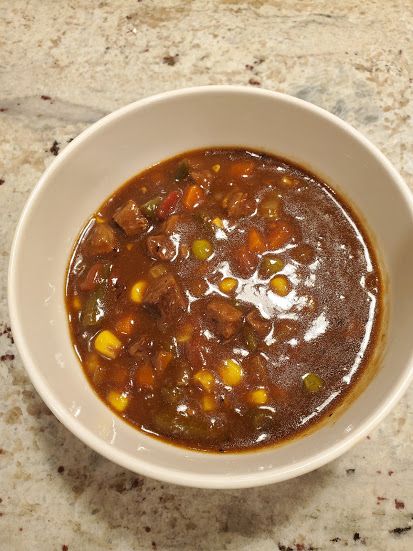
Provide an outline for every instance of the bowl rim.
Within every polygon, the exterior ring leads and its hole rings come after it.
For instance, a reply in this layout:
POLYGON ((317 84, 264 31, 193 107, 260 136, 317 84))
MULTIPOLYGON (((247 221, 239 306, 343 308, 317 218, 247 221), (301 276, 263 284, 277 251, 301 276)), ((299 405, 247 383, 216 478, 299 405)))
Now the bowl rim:
MULTIPOLYGON (((8 301, 10 320, 14 339, 25 368, 34 387, 48 407, 63 425, 85 444, 101 455, 124 468, 161 481, 192 487, 215 489, 230 489, 256 487, 286 480, 304 474, 320 467, 340 456, 364 437, 387 415, 400 399, 413 379, 413 350, 407 362, 406 366, 397 383, 388 395, 357 428, 348 433, 333 445, 305 460, 295 460, 288 466, 280 468, 275 466, 268 470, 243 474, 195 474, 164 467, 151 465, 150 461, 136 456, 132 458, 128 453, 115 448, 84 426, 82 422, 65 409, 54 396, 52 390, 31 357, 30 348, 23 335, 22 324, 17 304, 18 298, 17 281, 15 276, 22 240, 30 222, 30 212, 35 208, 39 195, 61 163, 71 156, 81 143, 100 130, 123 116, 152 104, 187 95, 224 94, 242 94, 248 96, 267 96, 305 109, 339 127, 366 148, 376 160, 387 172, 401 194, 409 210, 413 228, 413 197, 407 184, 391 163, 372 142, 348 123, 324 109, 308 102, 290 95, 270 90, 253 88, 239 85, 205 85, 172 90, 143 98, 120 108, 103 117, 87 128, 74 138, 46 169, 31 192, 20 215, 13 239, 10 255, 8 274, 8 301)), ((259 449, 252 453, 260 453, 259 449)))

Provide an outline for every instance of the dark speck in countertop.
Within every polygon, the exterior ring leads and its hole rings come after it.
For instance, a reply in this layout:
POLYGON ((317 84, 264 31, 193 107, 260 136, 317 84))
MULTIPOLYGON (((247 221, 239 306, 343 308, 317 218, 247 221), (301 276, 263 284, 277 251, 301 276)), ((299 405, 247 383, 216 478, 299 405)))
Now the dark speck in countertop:
POLYGON ((55 139, 49 151, 55 156, 57 156, 60 150, 59 143, 55 139))
POLYGON ((179 56, 178 52, 177 54, 173 55, 168 55, 163 57, 163 63, 170 66, 173 66, 177 63, 179 56))

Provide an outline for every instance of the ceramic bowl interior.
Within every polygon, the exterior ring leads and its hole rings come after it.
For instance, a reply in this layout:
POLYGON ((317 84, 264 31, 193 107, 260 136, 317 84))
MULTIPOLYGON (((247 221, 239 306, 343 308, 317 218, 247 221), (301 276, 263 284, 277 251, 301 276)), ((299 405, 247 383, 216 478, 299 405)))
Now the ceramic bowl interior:
POLYGON ((67 146, 41 178, 25 208, 15 236, 9 273, 9 301, 13 330, 20 353, 33 383, 50 409, 81 440, 109 459, 133 471, 162 480, 197 487, 230 488, 260 485, 283 480, 311 470, 338 456, 368 432, 391 408, 406 388, 412 376, 413 287, 410 282, 413 268, 413 209, 409 190, 384 156, 361 135, 337 118, 311 104, 283 95, 250 88, 219 86, 183 90, 160 95, 128 106, 99 121, 67 146), (310 435, 281 446, 248 453, 220 455, 190 451, 169 445, 140 433, 114 415, 97 397, 87 382, 73 350, 69 336, 64 300, 65 274, 70 253, 79 231, 92 212, 124 181, 144 168, 181 152, 206 146, 244 146, 284 156, 309 168, 343 193, 362 214, 378 246, 388 277, 389 324, 385 356, 378 371, 368 386, 335 421, 326 424, 310 435))

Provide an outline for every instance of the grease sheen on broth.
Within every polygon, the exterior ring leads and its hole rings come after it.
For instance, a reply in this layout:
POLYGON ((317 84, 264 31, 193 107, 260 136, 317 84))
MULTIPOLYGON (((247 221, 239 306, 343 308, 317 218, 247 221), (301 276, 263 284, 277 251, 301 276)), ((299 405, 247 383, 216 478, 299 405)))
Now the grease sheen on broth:
POLYGON ((361 223, 341 197, 314 175, 284 159, 251 150, 218 148, 188 152, 163 162, 133 177, 111 196, 85 226, 75 246, 67 274, 66 300, 73 343, 91 386, 111 409, 142 431, 183 446, 209 451, 237 451, 269 445, 295 436, 338 407, 368 365, 380 334, 382 284, 377 259, 361 223))

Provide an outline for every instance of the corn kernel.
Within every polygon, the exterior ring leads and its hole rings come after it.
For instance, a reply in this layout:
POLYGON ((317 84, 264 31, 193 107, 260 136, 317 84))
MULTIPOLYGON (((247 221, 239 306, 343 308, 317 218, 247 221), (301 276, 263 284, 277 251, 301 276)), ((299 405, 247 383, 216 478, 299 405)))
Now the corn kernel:
POLYGON ((212 396, 208 395, 206 395, 202 397, 202 407, 205 412, 209 412, 215 410, 216 408, 216 404, 215 400, 212 396))
POLYGON ((134 244, 132 243, 127 243, 126 247, 128 251, 130 251, 134 248, 134 244))
POLYGON ((290 283, 288 279, 285 275, 278 275, 274 277, 273 277, 270 282, 271 288, 275 293, 279 295, 284 297, 290 293, 291 289, 290 283))
POLYGON ((221 167, 220 164, 215 164, 212 166, 212 170, 216 173, 218 173, 219 172, 221 167))
POLYGON ((74 296, 72 304, 73 308, 78 311, 81 309, 82 305, 80 298, 78 296, 74 296))
POLYGON ((207 370, 201 370, 197 372, 196 372, 194 376, 194 379, 201 384, 204 389, 210 393, 214 385, 214 378, 211 372, 207 370))
POLYGON ((179 343, 183 343, 187 342, 191 339, 193 332, 193 326, 188 323, 179 329, 176 339, 179 343))
POLYGON ((212 221, 213 224, 217 227, 221 229, 224 229, 224 225, 222 219, 218 217, 215 217, 212 221))
POLYGON ((258 389, 251 391, 249 394, 249 400, 252 404, 257 405, 264 405, 268 400, 268 395, 266 390, 264 389, 258 389))
POLYGON ((124 411, 128 405, 129 401, 129 399, 127 395, 123 393, 119 393, 114 391, 110 391, 107 396, 107 400, 111 406, 115 409, 120 412, 124 411))
POLYGON ((231 359, 227 359, 229 360, 225 360, 220 370, 221 377, 225 385, 234 386, 238 385, 241 381, 243 376, 243 372, 241 366, 235 361, 231 359))
POLYGON ((97 336, 94 344, 96 351, 105 357, 111 359, 115 359, 118 355, 122 345, 121 341, 109 330, 102 330, 97 336))
POLYGON ((136 303, 141 303, 143 300, 144 293, 147 287, 147 282, 143 280, 137 282, 133 285, 131 289, 130 296, 131 300, 135 302, 136 303))
POLYGON ((227 277, 220 281, 219 286, 219 287, 222 292, 229 293, 230 293, 237 288, 238 283, 236 279, 231 277, 227 277))

